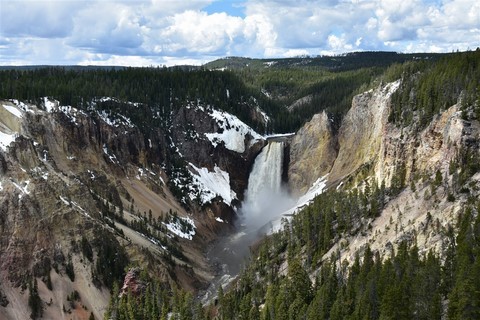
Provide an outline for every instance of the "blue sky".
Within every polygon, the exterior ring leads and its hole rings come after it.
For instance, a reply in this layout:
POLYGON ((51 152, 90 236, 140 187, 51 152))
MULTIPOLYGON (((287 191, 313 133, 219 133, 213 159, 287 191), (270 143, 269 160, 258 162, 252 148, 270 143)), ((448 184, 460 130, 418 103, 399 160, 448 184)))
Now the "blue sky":
POLYGON ((448 52, 456 50, 473 50, 480 45, 480 1, 476 0, 239 0, 230 1, 218 0, 129 0, 118 1, 98 0, 0 0, 0 65, 27 65, 38 64, 61 65, 120 65, 139 66, 187 64, 201 64, 224 56, 243 56, 261 58, 291 57, 301 55, 327 55, 366 50, 385 50, 401 52, 448 52))
POLYGON ((245 18, 245 2, 243 1, 214 1, 202 9, 208 13, 209 14, 217 13, 222 12, 224 12, 231 16, 235 16, 245 18))

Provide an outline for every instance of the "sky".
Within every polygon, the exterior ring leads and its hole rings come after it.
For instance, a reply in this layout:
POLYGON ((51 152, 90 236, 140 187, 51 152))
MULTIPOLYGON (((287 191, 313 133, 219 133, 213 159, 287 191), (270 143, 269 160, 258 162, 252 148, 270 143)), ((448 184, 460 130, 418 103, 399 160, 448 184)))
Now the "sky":
POLYGON ((480 46, 480 0, 230 0, 129 0, 117 1, 95 0, 0 0, 0 65, 86 65, 167 66, 183 64, 202 64, 225 56, 240 56, 256 58, 278 58, 308 55, 333 55, 356 51, 443 52, 474 50, 480 46))

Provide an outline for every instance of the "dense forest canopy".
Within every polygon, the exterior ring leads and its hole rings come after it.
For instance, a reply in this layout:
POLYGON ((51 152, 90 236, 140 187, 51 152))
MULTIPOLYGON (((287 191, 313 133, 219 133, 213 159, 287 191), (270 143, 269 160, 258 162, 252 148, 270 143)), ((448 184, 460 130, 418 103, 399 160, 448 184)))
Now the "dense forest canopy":
MULTIPOLYGON (((253 106, 254 101, 250 101, 250 97, 255 95, 249 89, 245 87, 238 77, 229 72, 223 72, 203 70, 187 70, 183 68, 135 68, 113 69, 75 69, 59 67, 51 67, 31 70, 7 70, 0 72, 0 96, 7 98, 14 98, 38 103, 41 97, 48 96, 59 100, 61 104, 85 109, 89 107, 92 100, 104 97, 111 97, 124 101, 139 103, 143 105, 140 117, 148 119, 157 114, 161 117, 168 117, 171 112, 191 101, 209 104, 234 114, 247 123, 258 129, 263 129, 261 124, 254 121, 250 115, 250 110, 253 106)), ((271 113, 276 107, 268 100, 258 96, 259 107, 267 112, 271 113)), ((123 109, 128 117, 133 110, 123 109)))
MULTIPOLYGON (((460 87, 468 83, 468 93, 477 90, 474 84, 478 82, 478 74, 470 72, 465 66, 470 64, 470 60, 478 59, 478 52, 450 54, 400 54, 388 52, 364 52, 332 57, 316 57, 264 60, 240 58, 231 58, 212 62, 203 67, 146 68, 44 67, 3 68, 0 72, 0 97, 7 99, 14 98, 38 103, 41 98, 47 96, 57 99, 61 104, 88 109, 92 100, 104 97, 113 97, 125 102, 129 101, 142 104, 141 110, 130 110, 126 105, 117 110, 136 119, 145 126, 159 126, 162 122, 150 123, 153 115, 168 117, 171 112, 191 101, 198 101, 232 113, 260 132, 292 132, 297 130, 316 113, 325 110, 334 122, 334 127, 338 127, 344 114, 348 111, 353 96, 377 84, 379 79, 395 80, 401 78, 405 80, 402 86, 408 86, 404 92, 415 89, 417 101, 409 101, 404 97, 396 99, 396 107, 391 120, 411 117, 405 105, 418 105, 422 108, 431 108, 425 112, 426 118, 439 108, 438 100, 447 96, 449 104, 460 87), (266 125, 252 115, 252 110, 259 108, 269 115, 271 122, 266 125), (432 69, 448 70, 440 74, 429 72, 427 76, 413 79, 414 74, 432 69), (289 108, 295 101, 306 97, 299 107, 289 108), (236 67, 220 71, 215 67, 229 68, 232 64, 236 67)), ((476 96, 469 93, 468 97, 476 96)))

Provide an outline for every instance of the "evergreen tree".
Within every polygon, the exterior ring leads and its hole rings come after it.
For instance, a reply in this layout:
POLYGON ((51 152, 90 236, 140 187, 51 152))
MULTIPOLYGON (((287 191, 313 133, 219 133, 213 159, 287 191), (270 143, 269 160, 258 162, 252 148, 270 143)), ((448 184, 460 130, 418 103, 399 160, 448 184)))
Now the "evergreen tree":
POLYGON ((38 284, 36 278, 33 279, 33 280, 29 282, 29 291, 28 304, 30 308, 31 312, 30 317, 32 319, 37 319, 41 317, 43 313, 43 308, 42 301, 39 295, 38 290, 38 284))

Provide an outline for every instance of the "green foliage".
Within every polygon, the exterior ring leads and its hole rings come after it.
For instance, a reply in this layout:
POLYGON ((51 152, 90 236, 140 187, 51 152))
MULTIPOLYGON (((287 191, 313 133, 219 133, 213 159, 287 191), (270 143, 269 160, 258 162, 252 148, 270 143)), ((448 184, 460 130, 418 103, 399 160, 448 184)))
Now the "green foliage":
POLYGON ((119 295, 118 284, 114 285, 110 302, 105 315, 105 319, 123 319, 134 320, 138 319, 147 320, 169 319, 176 320, 202 320, 207 319, 205 311, 199 304, 195 303, 191 293, 175 288, 171 288, 169 284, 165 284, 148 277, 143 280, 147 283, 143 292, 135 294, 131 292, 125 292, 119 295))
POLYGON ((67 275, 72 282, 75 281, 75 275, 73 263, 71 257, 72 256, 69 256, 67 261, 65 265, 65 271, 67 275))
POLYGON ((29 282, 29 291, 28 304, 30 308, 31 312, 30 317, 32 319, 36 319, 41 318, 41 317, 43 313, 43 304, 38 292, 38 284, 36 278, 33 279, 33 280, 29 282))
POLYGON ((402 81, 400 89, 395 92, 392 97, 392 109, 389 120, 403 126, 411 126, 414 117, 418 117, 420 129, 425 127, 431 120, 433 116, 455 104, 461 97, 462 111, 472 107, 477 111, 480 94, 480 49, 479 51, 449 54, 434 62, 423 60, 404 64, 401 68, 397 65, 391 67, 387 74, 401 74, 402 81))
POLYGON ((99 281, 108 287, 112 287, 114 282, 123 280, 125 273, 125 269, 128 264, 128 257, 124 249, 112 235, 104 233, 101 238, 95 239, 93 246, 97 251, 97 257, 93 271, 94 280, 99 281))
POLYGON ((365 193, 336 191, 323 194, 294 217, 282 233, 266 238, 232 290, 221 295, 219 311, 222 319, 247 319, 241 301, 250 300, 254 308, 263 304, 259 319, 444 319, 478 319, 480 315, 480 246, 480 202, 477 198, 459 219, 457 236, 452 228, 447 228, 445 238, 447 245, 445 259, 441 259, 432 252, 420 255, 416 246, 402 242, 390 258, 383 260, 378 254, 374 255, 367 245, 361 260, 358 255, 351 266, 342 265, 339 270, 335 253, 329 261, 320 261, 311 255, 323 255, 332 245, 322 237, 326 220, 331 220, 330 234, 335 239, 342 231, 341 217, 357 217, 352 221, 361 221, 367 214, 373 190, 365 193), (288 272, 285 276, 279 275, 279 269, 288 260, 288 272), (317 275, 315 283, 311 283, 309 276, 314 270, 317 275), (448 298, 448 308, 442 306, 448 298), (367 195, 367 201, 361 199, 367 195))
POLYGON ((263 124, 254 119, 250 114, 257 105, 269 114, 275 114, 277 106, 260 94, 246 87, 240 79, 231 72, 208 71, 200 69, 188 70, 177 68, 133 68, 111 69, 76 69, 51 67, 28 70, 8 70, 0 71, 0 96, 25 100, 41 104, 41 98, 46 96, 55 98, 63 104, 90 111, 96 107, 110 115, 120 114, 129 118, 144 132, 149 132, 157 128, 169 129, 168 122, 171 113, 190 102, 200 101, 206 105, 211 105, 234 114, 260 132, 264 132, 263 124), (111 97, 116 99, 101 100, 102 97, 111 97))
POLYGON ((235 71, 212 71, 201 68, 71 68, 66 67, 18 68, 0 70, 0 96, 6 98, 14 98, 41 104, 41 98, 48 96, 59 100, 62 105, 70 105, 92 113, 96 110, 101 110, 110 117, 127 116, 143 132, 148 134, 160 128, 167 132, 170 127, 172 115, 188 103, 198 102, 232 113, 259 132, 290 132, 298 130, 302 124, 315 114, 325 110, 338 127, 342 117, 350 107, 352 96, 360 90, 367 89, 371 82, 393 63, 400 63, 421 57, 437 60, 437 55, 432 54, 406 55, 389 52, 358 52, 336 57, 318 57, 302 59, 275 59, 275 67, 265 68, 264 61, 248 59, 227 59, 227 64, 243 66, 235 71), (311 101, 290 113, 285 107, 296 100, 311 95, 311 101), (254 114, 257 107, 267 113, 271 120, 266 127, 254 114), (272 98, 266 97, 263 90, 272 94, 272 98), (108 96, 115 99, 100 99, 108 96))

